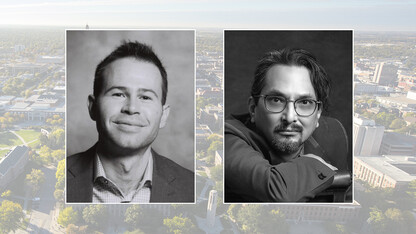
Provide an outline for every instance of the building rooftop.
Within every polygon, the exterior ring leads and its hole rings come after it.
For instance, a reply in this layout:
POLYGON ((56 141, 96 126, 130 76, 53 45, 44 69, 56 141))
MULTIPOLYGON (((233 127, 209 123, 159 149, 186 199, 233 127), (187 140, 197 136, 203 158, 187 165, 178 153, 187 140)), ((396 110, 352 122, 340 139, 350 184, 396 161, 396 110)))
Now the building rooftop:
POLYGON ((403 104, 410 105, 408 104, 415 105, 416 105, 416 100, 410 99, 405 96, 398 96, 394 97, 377 97, 377 100, 383 100, 385 101, 398 103, 403 104))
POLYGON ((28 150, 28 147, 24 146, 16 146, 9 154, 0 161, 0 175, 3 176, 7 173, 9 169, 15 166, 18 161, 19 163, 19 161, 28 150))
POLYGON ((14 96, 0 96, 0 101, 10 101, 14 99, 16 97, 14 96))
POLYGON ((23 110, 27 108, 30 104, 28 103, 23 102, 19 102, 10 107, 11 110, 23 110))
POLYGON ((399 182, 409 182, 416 179, 416 174, 410 174, 405 171, 400 169, 398 165, 402 165, 405 164, 407 169, 412 170, 412 169, 416 170, 416 162, 409 160, 415 157, 395 156, 372 156, 368 157, 364 156, 356 156, 356 158, 362 161, 373 168, 399 182))
POLYGON ((416 143, 416 137, 405 135, 400 133, 392 132, 385 132, 383 136, 383 142, 388 144, 395 145, 399 145, 414 146, 416 143))

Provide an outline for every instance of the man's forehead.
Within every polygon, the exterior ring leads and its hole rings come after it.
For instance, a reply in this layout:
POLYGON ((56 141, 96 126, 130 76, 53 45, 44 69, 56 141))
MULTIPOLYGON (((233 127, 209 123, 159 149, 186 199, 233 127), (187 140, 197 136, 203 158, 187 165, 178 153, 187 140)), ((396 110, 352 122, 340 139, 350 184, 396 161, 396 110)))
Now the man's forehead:
POLYGON ((264 86, 261 93, 265 95, 274 95, 289 96, 309 97, 316 98, 315 90, 311 81, 310 74, 309 70, 304 66, 288 65, 283 65, 279 64, 273 66, 267 71, 265 79, 264 86))
POLYGON ((125 89, 142 90, 146 89, 148 90, 152 90, 157 93, 162 93, 162 77, 159 70, 156 65, 152 63, 147 61, 141 60, 131 57, 127 57, 125 58, 117 59, 108 65, 105 69, 103 76, 104 92, 112 88, 117 87, 121 87, 125 89))

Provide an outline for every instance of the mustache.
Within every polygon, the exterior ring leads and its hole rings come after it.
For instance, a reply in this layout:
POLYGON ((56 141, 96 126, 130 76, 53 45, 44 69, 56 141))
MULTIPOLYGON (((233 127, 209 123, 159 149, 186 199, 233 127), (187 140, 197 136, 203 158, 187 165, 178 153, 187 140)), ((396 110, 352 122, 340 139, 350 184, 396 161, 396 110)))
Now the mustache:
POLYGON ((275 127, 274 132, 301 132, 303 129, 303 127, 295 124, 289 124, 291 125, 284 124, 280 124, 275 127))

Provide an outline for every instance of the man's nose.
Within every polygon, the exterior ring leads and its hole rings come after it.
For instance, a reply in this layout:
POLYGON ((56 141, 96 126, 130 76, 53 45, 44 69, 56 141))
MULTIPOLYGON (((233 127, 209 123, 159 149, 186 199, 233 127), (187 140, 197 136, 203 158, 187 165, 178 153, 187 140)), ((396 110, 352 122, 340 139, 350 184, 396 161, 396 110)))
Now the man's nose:
POLYGON ((298 116, 295 110, 294 102, 292 101, 290 102, 288 102, 286 107, 282 113, 282 118, 285 122, 289 123, 296 122, 298 117, 298 116))
POLYGON ((125 103, 124 101, 123 106, 121 110, 122 113, 131 114, 138 114, 140 113, 139 110, 140 109, 139 104, 139 100, 135 99, 137 98, 132 98, 128 97, 130 98, 126 98, 125 103))

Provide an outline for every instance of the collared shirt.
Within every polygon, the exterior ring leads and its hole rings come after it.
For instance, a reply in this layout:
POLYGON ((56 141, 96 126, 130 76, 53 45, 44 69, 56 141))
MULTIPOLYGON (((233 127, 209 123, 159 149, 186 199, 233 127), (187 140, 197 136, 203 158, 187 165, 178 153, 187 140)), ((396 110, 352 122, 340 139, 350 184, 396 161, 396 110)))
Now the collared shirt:
POLYGON ((94 173, 93 196, 93 203, 149 203, 150 199, 153 168, 153 160, 152 155, 149 149, 146 153, 149 159, 141 180, 136 189, 133 190, 127 194, 125 194, 120 190, 116 184, 106 177, 106 174, 101 162, 100 158, 98 154, 96 154, 94 162, 94 173))

